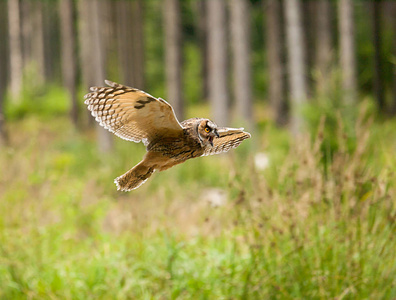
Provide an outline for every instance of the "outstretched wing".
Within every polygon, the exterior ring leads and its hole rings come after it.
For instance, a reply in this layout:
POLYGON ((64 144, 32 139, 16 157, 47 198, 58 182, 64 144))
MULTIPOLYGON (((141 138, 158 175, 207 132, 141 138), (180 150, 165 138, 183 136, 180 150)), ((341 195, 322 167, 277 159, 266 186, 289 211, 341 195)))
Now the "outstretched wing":
POLYGON ((140 90, 105 80, 106 84, 110 87, 90 87, 92 92, 85 95, 85 103, 99 124, 123 139, 136 142, 142 141, 146 145, 155 138, 163 136, 167 136, 178 135, 182 133, 182 128, 175 115, 172 107, 164 100, 160 98, 156 98, 140 90))
POLYGON ((243 128, 238 128, 240 129, 234 128, 220 127, 216 129, 218 130, 219 137, 213 140, 213 146, 209 145, 205 147, 203 156, 217 154, 229 151, 231 149, 238 147, 241 143, 244 140, 251 137, 250 133, 243 131, 243 128))

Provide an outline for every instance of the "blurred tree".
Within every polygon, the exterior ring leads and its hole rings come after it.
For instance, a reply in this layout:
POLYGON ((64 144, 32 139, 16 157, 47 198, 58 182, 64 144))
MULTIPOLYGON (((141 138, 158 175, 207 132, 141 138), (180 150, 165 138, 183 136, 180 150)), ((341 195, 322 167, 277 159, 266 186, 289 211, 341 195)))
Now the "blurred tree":
POLYGON ((318 73, 317 80, 317 87, 320 92, 326 92, 330 86, 331 75, 332 49, 333 42, 332 39, 332 25, 331 19, 332 13, 331 8, 331 4, 329 0, 319 0, 317 4, 316 23, 316 68, 318 73))
MULTIPOLYGON (((91 59, 91 44, 92 30, 91 9, 91 0, 86 1, 78 1, 78 30, 79 46, 80 68, 82 76, 82 82, 84 87, 89 88, 91 85, 96 84, 93 79, 93 63, 91 59)), ((86 116, 89 116, 86 119, 89 124, 93 126, 94 124, 94 119, 90 117, 90 112, 86 109, 86 116)))
POLYGON ((266 29, 268 56, 268 63, 269 83, 268 90, 269 92, 268 97, 275 115, 275 123, 280 126, 285 125, 288 121, 288 109, 286 95, 285 81, 284 48, 284 25, 282 17, 282 6, 283 1, 279 0, 270 0, 266 2, 267 4, 267 9, 266 18, 267 24, 266 29))
POLYGON ((32 1, 32 11, 29 13, 32 13, 32 35, 29 40, 32 43, 31 48, 32 53, 31 58, 31 62, 34 68, 35 82, 40 85, 44 83, 46 79, 45 76, 45 63, 44 40, 43 12, 43 5, 42 1, 32 1))
POLYGON ((230 14, 231 37, 233 60, 233 85, 237 116, 240 120, 244 120, 245 124, 250 128, 253 126, 252 112, 252 105, 253 101, 252 96, 252 90, 251 69, 250 60, 251 56, 250 15, 250 9, 251 9, 249 0, 230 0, 230 14))
POLYGON ((382 69, 383 69, 382 57, 381 36, 381 24, 382 20, 381 15, 381 0, 376 0, 371 3, 372 21, 373 38, 374 50, 374 92, 377 102, 378 107, 380 111, 384 112, 386 108, 385 105, 384 86, 382 69))
POLYGON ((120 66, 119 68, 122 80, 121 80, 124 84, 143 89, 144 87, 144 69, 143 64, 144 60, 143 23, 143 8, 141 0, 135 0, 131 1, 127 0, 121 0, 114 3, 116 7, 116 22, 118 35, 117 36, 118 48, 117 46, 120 66))
MULTIPOLYGON (((392 82, 393 98, 391 111, 393 115, 396 115, 396 18, 393 18, 392 26, 393 34, 393 41, 392 46, 393 44, 393 50, 391 54, 393 58, 392 65, 393 63, 392 82)), ((392 9, 392 15, 395 16, 396 14, 396 2, 392 2, 392 6, 391 11, 392 9)))
POLYGON ((312 71, 315 63, 316 43, 317 28, 316 24, 316 18, 318 10, 318 0, 300 0, 300 17, 302 25, 303 38, 304 46, 304 55, 305 67, 306 87, 307 97, 311 96, 312 87, 314 82, 314 79, 312 75, 312 71))
POLYGON ((198 46, 200 50, 201 58, 202 61, 201 66, 202 90, 202 94, 204 99, 208 99, 209 95, 208 69, 208 32, 207 9, 207 0, 198 0, 196 9, 198 17, 198 46))
MULTIPOLYGON (((93 70, 92 68, 94 85, 102 85, 105 79, 106 68, 105 70, 106 62, 105 64, 106 59, 105 46, 103 42, 102 25, 102 17, 103 9, 102 11, 103 0, 89 0, 91 5, 91 9, 90 13, 92 20, 91 19, 92 25, 91 48, 91 55, 93 70)), ((111 133, 100 126, 96 124, 99 151, 105 153, 110 151, 113 147, 113 137, 111 133)))
POLYGON ((63 83, 68 91, 71 107, 70 115, 73 123, 77 127, 78 119, 78 107, 76 90, 77 80, 77 64, 76 41, 76 33, 74 25, 75 23, 74 4, 74 0, 60 0, 59 4, 59 8, 61 40, 61 55, 62 71, 63 83))
POLYGON ((23 71, 22 73, 23 63, 22 53, 21 36, 20 5, 19 0, 8 0, 8 23, 9 35, 10 71, 10 83, 11 93, 14 98, 18 96, 21 90, 22 84, 22 79, 23 71))
POLYGON ((3 110, 4 106, 4 98, 6 91, 8 78, 7 55, 7 45, 8 47, 7 38, 7 13, 6 15, 7 9, 7 2, 1 2, 0 5, 0 147, 5 144, 6 140, 5 119, 3 110))
POLYGON ((56 72, 61 69, 58 64, 58 55, 61 54, 61 28, 59 14, 59 3, 56 1, 43 1, 42 5, 43 7, 43 17, 44 39, 44 49, 45 57, 44 61, 45 67, 45 79, 50 80, 56 78, 57 73, 56 72), (57 42, 59 37, 59 43, 57 42))
POLYGON ((174 108, 177 118, 182 120, 184 116, 184 109, 182 91, 182 80, 181 76, 182 64, 182 40, 181 17, 181 12, 179 0, 165 0, 163 8, 165 33, 165 64, 166 70, 167 92, 167 98, 174 108))
POLYGON ((144 46, 144 30, 143 26, 144 22, 143 18, 144 14, 143 0, 133 0, 132 3, 132 21, 133 19, 132 34, 134 43, 133 44, 133 63, 135 72, 134 73, 134 82, 136 88, 145 89, 145 80, 144 73, 145 68, 144 63, 145 59, 144 54, 145 49, 144 46))
POLYGON ((88 86, 93 81, 89 78, 92 77, 90 69, 90 64, 89 55, 90 51, 89 44, 89 38, 91 35, 91 23, 89 17, 89 1, 78 1, 78 7, 77 5, 78 13, 78 30, 79 46, 80 66, 82 73, 82 78, 83 86, 88 86))
POLYGON ((340 66, 342 74, 342 85, 344 96, 344 102, 351 104, 356 102, 357 85, 356 70, 355 43, 354 7, 352 0, 339 0, 338 5, 339 32, 340 42, 340 49, 339 53, 340 59, 340 66))
POLYGON ((6 138, 5 119, 3 110, 4 104, 4 98, 5 92, 4 83, 2 82, 0 82, 0 149, 6 142, 6 138))
POLYGON ((32 45, 31 41, 33 28, 32 13, 32 4, 30 0, 19 0, 20 2, 21 34, 21 40, 23 60, 23 72, 25 72, 28 67, 29 63, 31 60, 32 51, 31 46, 32 45))
POLYGON ((304 61, 305 54, 303 34, 303 28, 301 18, 301 4, 299 0, 285 0, 286 41, 287 42, 288 58, 289 85, 290 89, 291 122, 291 129, 294 134, 298 134, 302 132, 303 120, 301 112, 303 104, 307 102, 307 91, 306 74, 304 61))
POLYGON ((208 22, 208 55, 209 59, 208 64, 209 93, 214 121, 221 126, 226 126, 229 122, 229 94, 227 82, 228 79, 227 52, 226 9, 224 0, 211 0, 207 2, 208 22))
POLYGON ((21 0, 22 38, 23 62, 23 72, 27 71, 28 76, 34 76, 35 80, 29 82, 39 86, 45 82, 45 64, 44 41, 43 10, 42 1, 21 0))
POLYGON ((116 8, 116 16, 117 36, 118 48, 117 46, 119 62, 120 80, 123 84, 127 85, 134 86, 134 73, 135 71, 133 65, 133 42, 134 44, 132 33, 131 31, 133 26, 132 15, 132 2, 127 0, 123 0, 119 1, 115 1, 114 4, 116 8))
MULTIPOLYGON (((81 63, 84 85, 87 89, 91 86, 103 85, 105 78, 105 46, 103 40, 103 30, 105 26, 102 22, 103 21, 102 10, 103 0, 87 0, 78 2, 80 25, 79 29, 80 33, 81 63)), ((95 125, 97 129, 97 134, 99 151, 104 152, 109 152, 113 146, 113 138, 110 132, 109 132, 99 125, 95 125)))

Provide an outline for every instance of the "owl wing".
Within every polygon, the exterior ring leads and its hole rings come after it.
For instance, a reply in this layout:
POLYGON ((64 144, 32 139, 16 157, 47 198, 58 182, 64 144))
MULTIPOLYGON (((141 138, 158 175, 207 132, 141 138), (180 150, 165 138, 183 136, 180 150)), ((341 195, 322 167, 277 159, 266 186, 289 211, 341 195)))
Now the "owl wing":
POLYGON ((138 142, 142 141, 146 146, 155 138, 161 136, 169 136, 182 134, 182 128, 175 115, 172 106, 164 100, 160 98, 156 98, 145 92, 106 80, 105 82, 110 87, 90 87, 92 92, 85 95, 85 103, 99 124, 121 138, 131 141, 138 142))
POLYGON ((213 140, 213 146, 210 145, 206 146, 204 151, 203 156, 211 155, 229 151, 231 149, 238 147, 241 143, 244 140, 251 137, 250 133, 243 131, 243 128, 235 128, 219 127, 217 129, 219 136, 213 140))

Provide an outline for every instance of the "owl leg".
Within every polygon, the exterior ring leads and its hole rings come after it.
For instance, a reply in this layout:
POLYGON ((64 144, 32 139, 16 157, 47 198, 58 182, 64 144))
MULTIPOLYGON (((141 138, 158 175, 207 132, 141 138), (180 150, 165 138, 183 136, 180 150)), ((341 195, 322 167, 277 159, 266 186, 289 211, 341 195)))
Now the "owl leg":
POLYGON ((152 174, 156 170, 151 166, 147 165, 144 160, 138 164, 124 174, 116 178, 114 181, 117 187, 117 190, 125 191, 129 191, 137 188, 143 184, 152 174))

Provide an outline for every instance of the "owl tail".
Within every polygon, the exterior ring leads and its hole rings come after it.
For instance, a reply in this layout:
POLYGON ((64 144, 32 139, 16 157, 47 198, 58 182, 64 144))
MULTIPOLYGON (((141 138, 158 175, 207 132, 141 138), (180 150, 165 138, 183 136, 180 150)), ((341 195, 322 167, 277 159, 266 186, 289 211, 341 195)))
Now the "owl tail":
POLYGON ((151 167, 146 165, 144 161, 141 162, 128 171, 124 174, 116 178, 114 181, 117 187, 117 190, 126 191, 130 191, 139 187, 150 177, 155 170, 151 167))

